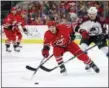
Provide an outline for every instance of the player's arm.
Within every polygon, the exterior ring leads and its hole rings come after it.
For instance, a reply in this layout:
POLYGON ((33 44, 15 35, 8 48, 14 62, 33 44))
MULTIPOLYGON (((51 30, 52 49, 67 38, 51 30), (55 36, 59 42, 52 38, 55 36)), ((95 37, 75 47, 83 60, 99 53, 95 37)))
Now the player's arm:
POLYGON ((50 44, 49 37, 47 33, 45 33, 44 38, 44 43, 43 47, 42 52, 43 57, 46 58, 49 56, 50 44))
POLYGON ((24 30, 22 31, 26 34, 28 34, 28 31, 24 25, 23 27, 20 23, 18 26, 19 29, 24 30))
POLYGON ((102 25, 103 33, 106 34, 107 32, 106 22, 104 18, 101 17, 100 20, 102 21, 102 25))
POLYGON ((83 39, 88 39, 89 37, 89 33, 85 30, 87 29, 81 28, 82 23, 84 23, 87 19, 88 21, 88 17, 87 16, 83 18, 80 18, 78 21, 78 23, 74 31, 80 33, 81 34, 83 39))
POLYGON ((28 34, 28 30, 24 27, 26 26, 21 27, 23 28, 23 32, 26 34, 28 34))
POLYGON ((28 31, 25 26, 25 22, 21 21, 23 22, 19 21, 18 24, 19 28, 21 28, 25 34, 28 34, 28 31))
POLYGON ((75 35, 74 28, 71 26, 70 30, 69 28, 70 36, 71 41, 73 41, 75 39, 75 35))
POLYGON ((20 15, 16 15, 18 16, 16 17, 17 19, 18 24, 17 22, 17 24, 20 30, 21 28, 25 34, 28 34, 28 31, 25 26, 25 21, 20 15))
POLYGON ((14 27, 10 24, 6 23, 7 24, 3 24, 3 27, 8 29, 12 29, 14 27))
POLYGON ((109 39, 109 35, 108 32, 109 32, 106 26, 106 23, 104 18, 100 17, 100 19, 99 19, 101 23, 102 28, 102 32, 100 36, 98 36, 98 40, 100 40, 109 39))
POLYGON ((107 28, 106 21, 104 20, 102 25, 103 31, 104 34, 106 39, 109 39, 109 29, 107 28))
POLYGON ((12 30, 13 27, 11 19, 7 17, 7 19, 6 17, 3 21, 3 28, 5 28, 11 30, 12 30))

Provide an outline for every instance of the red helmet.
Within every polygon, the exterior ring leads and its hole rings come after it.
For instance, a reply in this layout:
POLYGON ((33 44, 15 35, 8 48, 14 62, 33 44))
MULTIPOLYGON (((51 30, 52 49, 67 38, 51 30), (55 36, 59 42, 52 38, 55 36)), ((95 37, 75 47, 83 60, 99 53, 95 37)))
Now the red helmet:
POLYGON ((12 11, 17 10, 16 7, 12 7, 11 10, 12 11))
POLYGON ((26 14, 28 12, 26 10, 22 10, 21 13, 22 14, 26 14))
POLYGON ((56 22, 54 21, 50 21, 46 24, 49 26, 56 26, 56 22))

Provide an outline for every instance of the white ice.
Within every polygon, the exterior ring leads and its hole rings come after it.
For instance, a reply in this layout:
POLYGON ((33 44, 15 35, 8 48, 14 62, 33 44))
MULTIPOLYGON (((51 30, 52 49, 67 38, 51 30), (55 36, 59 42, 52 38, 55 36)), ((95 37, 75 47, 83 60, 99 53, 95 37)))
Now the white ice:
MULTIPOLYGON (((102 51, 98 50, 97 46, 89 51, 89 55, 91 58, 96 64, 100 69, 100 73, 96 73, 91 69, 92 70, 88 72, 83 68, 85 67, 82 61, 81 61, 76 58, 69 62, 65 64, 65 65, 67 69, 67 75, 64 75, 60 74, 60 70, 59 68, 51 72, 46 72, 40 69, 37 72, 33 78, 34 79, 30 79, 32 76, 34 72, 31 71, 26 69, 25 66, 28 65, 35 67, 37 67, 42 59, 43 58, 41 54, 42 44, 23 44, 23 47, 19 53, 13 51, 10 53, 7 52, 6 53, 4 44, 3 43, 2 52, 2 87, 108 87, 108 58, 104 55, 102 51), (35 85, 35 84, 33 83, 37 82, 40 83, 35 85)), ((57 64, 55 60, 53 56, 45 65, 46 67, 51 68, 57 65, 57 64)), ((66 53, 63 55, 64 61, 72 57, 72 55, 68 52, 66 53)), ((11 49, 13 49, 12 46, 11 49)), ((51 54, 53 53, 51 52, 50 52, 51 54)))

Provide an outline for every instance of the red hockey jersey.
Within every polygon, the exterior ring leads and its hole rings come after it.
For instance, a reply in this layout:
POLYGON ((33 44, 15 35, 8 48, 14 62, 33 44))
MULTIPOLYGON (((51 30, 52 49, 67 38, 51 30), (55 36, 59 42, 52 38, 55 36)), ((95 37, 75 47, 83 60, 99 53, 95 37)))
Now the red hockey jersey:
POLYGON ((70 35, 73 31, 70 25, 62 24, 56 26, 57 32, 56 34, 51 33, 50 30, 46 31, 45 35, 44 36, 44 44, 46 45, 50 45, 50 43, 53 47, 57 46, 61 46, 64 47, 68 45, 71 41, 70 35))

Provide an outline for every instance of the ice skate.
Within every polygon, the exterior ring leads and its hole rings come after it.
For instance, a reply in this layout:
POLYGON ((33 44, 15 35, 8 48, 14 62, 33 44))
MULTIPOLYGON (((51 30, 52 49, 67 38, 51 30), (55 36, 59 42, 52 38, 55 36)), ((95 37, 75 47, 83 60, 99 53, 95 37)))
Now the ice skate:
POLYGON ((85 70, 90 70, 91 67, 87 64, 85 64, 85 70))
POLYGON ((67 75, 67 73, 66 69, 64 65, 61 65, 60 68, 60 73, 64 75, 67 75))
POLYGON ((21 47, 20 42, 17 42, 17 46, 20 48, 22 48, 22 45, 21 47))
POLYGON ((92 68, 93 68, 93 70, 97 73, 99 73, 100 69, 93 63, 95 62, 90 62, 92 63, 88 65, 92 68))
POLYGON ((16 47, 15 46, 14 51, 19 52, 20 52, 20 51, 19 47, 16 47))
POLYGON ((6 48, 7 53, 8 52, 13 52, 8 48, 6 48))

